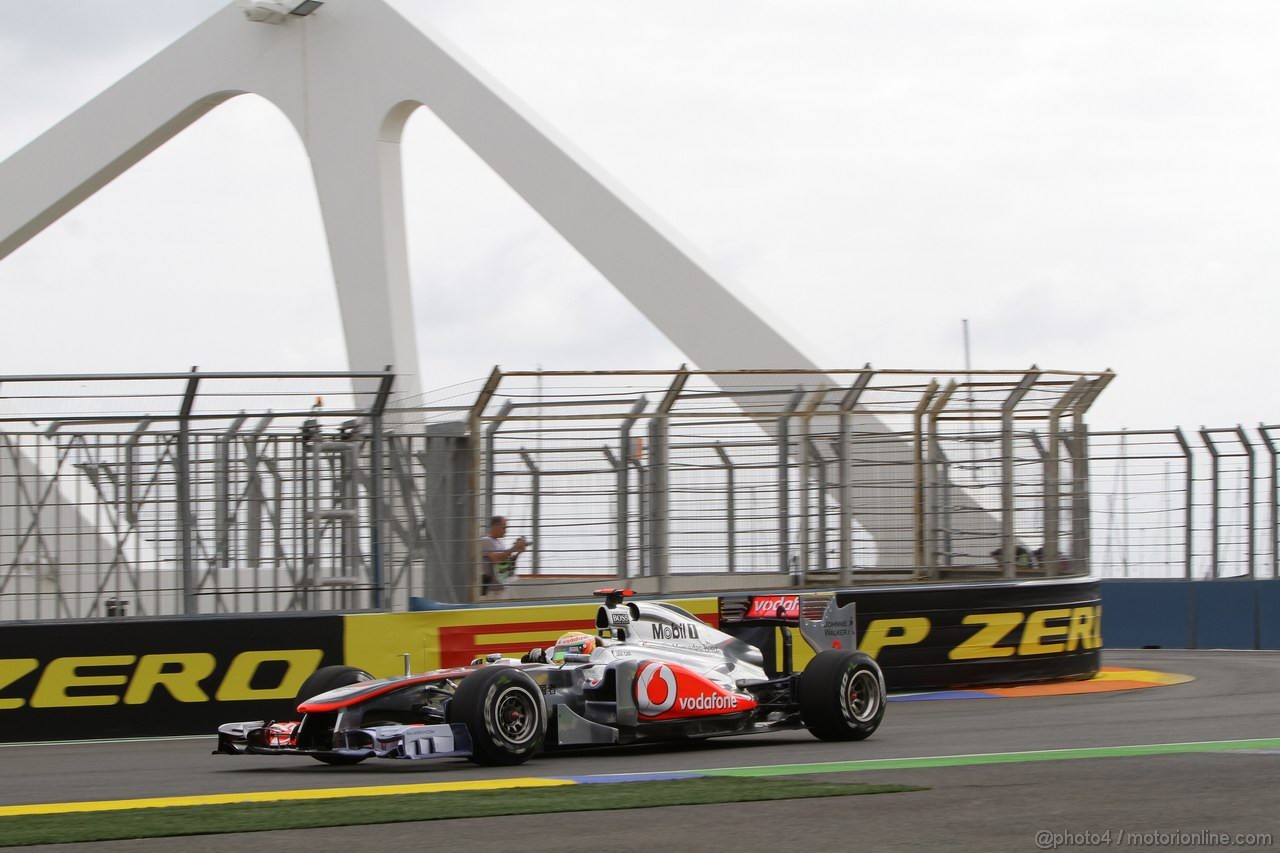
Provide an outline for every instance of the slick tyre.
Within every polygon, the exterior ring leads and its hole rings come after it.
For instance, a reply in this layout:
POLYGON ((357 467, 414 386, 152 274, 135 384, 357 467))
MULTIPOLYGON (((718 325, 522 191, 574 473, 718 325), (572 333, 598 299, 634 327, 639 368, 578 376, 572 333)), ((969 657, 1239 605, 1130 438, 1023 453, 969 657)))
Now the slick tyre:
POLYGON ((295 699, 294 705, 295 709, 304 702, 327 691, 361 682, 374 680, 373 676, 365 671, 351 666, 335 665, 320 668, 304 681, 295 699))
MULTIPOLYGON (((330 690, 365 681, 373 680, 373 676, 365 671, 354 667, 339 665, 321 667, 307 679, 299 690, 294 703, 295 708, 304 702, 330 690)), ((365 757, 315 754, 311 756, 322 763, 338 766, 347 766, 360 763, 365 757)))
POLYGON ((873 659, 861 652, 826 650, 817 654, 804 670, 799 683, 799 705, 805 727, 817 738, 828 741, 845 741, 866 739, 879 727, 885 711, 885 692, 883 675, 873 659))
POLYGON ((472 762, 483 765, 517 765, 525 762, 539 750, 543 743, 547 728, 547 713, 540 688, 528 675, 517 669, 496 666, 478 669, 462 680, 446 709, 447 722, 465 724, 472 740, 472 762))

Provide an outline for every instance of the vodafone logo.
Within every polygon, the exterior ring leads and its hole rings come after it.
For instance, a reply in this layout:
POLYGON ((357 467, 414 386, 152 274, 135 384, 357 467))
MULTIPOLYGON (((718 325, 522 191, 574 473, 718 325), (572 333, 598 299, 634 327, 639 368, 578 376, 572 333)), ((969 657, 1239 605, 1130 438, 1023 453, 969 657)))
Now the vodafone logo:
POLYGON ((636 683, 636 700, 639 711, 646 716, 658 716, 670 710, 676 702, 677 694, 676 680, 670 668, 664 664, 652 662, 643 665, 636 683))
POLYGON ((738 705, 738 698, 733 695, 708 694, 689 698, 681 698, 680 703, 681 710, 698 710, 719 711, 736 709, 738 705))
POLYGON ((780 607, 784 619, 796 619, 799 614, 799 595, 774 595, 772 596, 759 596, 753 597, 746 618, 776 618, 780 607))
POLYGON ((758 706, 751 697, 734 694, 699 674, 679 665, 648 660, 640 665, 634 687, 637 707, 640 717, 647 720, 669 720, 745 712, 758 706))

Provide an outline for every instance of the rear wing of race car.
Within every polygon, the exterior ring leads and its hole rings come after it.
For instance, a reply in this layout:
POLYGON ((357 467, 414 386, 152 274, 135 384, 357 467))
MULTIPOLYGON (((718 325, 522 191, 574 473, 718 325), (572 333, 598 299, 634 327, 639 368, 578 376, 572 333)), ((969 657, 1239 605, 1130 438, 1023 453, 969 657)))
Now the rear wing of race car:
POLYGON ((833 593, 809 593, 805 594, 778 594, 726 597, 720 599, 720 624, 726 630, 732 630, 728 626, 739 625, 744 627, 780 625, 785 627, 794 625, 798 627, 803 638, 817 652, 832 649, 852 650, 856 648, 856 605, 852 602, 839 607, 833 593))
POLYGON ((799 612, 799 626, 802 637, 817 652, 829 649, 856 650, 855 602, 838 607, 835 595, 806 595, 801 597, 799 612))

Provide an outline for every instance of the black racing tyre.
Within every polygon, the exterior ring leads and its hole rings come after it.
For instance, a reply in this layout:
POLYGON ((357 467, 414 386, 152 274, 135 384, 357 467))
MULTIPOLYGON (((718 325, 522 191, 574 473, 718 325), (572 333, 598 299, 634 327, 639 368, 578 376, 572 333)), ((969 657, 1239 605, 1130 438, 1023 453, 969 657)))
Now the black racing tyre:
POLYGON ((817 654, 806 667, 800 679, 798 693, 801 715, 806 728, 817 738, 829 741, 844 741, 865 739, 877 730, 884 715, 886 697, 882 672, 873 659, 859 651, 825 650, 817 654))
POLYGON ((350 766, 360 763, 365 760, 367 756, 330 755, 322 754, 313 754, 311 757, 323 763, 333 766, 350 766))
MULTIPOLYGON (((313 697, 337 688, 365 681, 374 680, 373 676, 366 671, 350 666, 334 665, 321 668, 311 675, 303 684, 298 693, 294 704, 295 708, 313 697)), ((314 754, 311 756, 322 763, 338 766, 347 766, 357 764, 364 760, 364 756, 351 756, 314 754)))
POLYGON ((464 678, 446 707, 446 721, 465 724, 471 736, 473 752, 470 760, 483 765, 517 765, 525 762, 539 750, 545 738, 547 727, 547 713, 540 688, 528 674, 505 665, 480 668, 464 678))
POLYGON ((374 680, 373 676, 365 671, 354 667, 342 665, 333 665, 320 668, 307 678, 299 690, 294 703, 295 708, 311 698, 331 690, 360 682, 374 680))

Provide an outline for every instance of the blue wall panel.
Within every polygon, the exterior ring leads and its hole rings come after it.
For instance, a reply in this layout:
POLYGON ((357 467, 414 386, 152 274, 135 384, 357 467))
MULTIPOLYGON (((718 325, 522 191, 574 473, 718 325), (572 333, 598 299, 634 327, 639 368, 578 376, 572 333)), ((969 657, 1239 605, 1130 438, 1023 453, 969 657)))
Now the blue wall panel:
POLYGON ((1259 625, 1259 648, 1264 649, 1280 650, 1280 580, 1257 581, 1259 625))
POLYGON ((1256 603, 1257 581, 1229 580, 1194 582, 1194 588, 1196 625, 1195 648, 1208 649, 1252 649, 1256 647, 1256 603))
POLYGON ((1100 583, 1103 605, 1103 641, 1107 648, 1141 648, 1151 646, 1166 648, 1237 649, 1280 649, 1280 579, 1254 580, 1233 579, 1198 581, 1152 579, 1148 580, 1104 580, 1100 583))
POLYGON ((1193 612, 1192 607, 1192 582, 1177 580, 1104 580, 1100 583, 1102 594, 1102 627, 1104 648, 1142 648, 1151 646, 1165 648, 1190 648, 1192 640, 1193 612))

